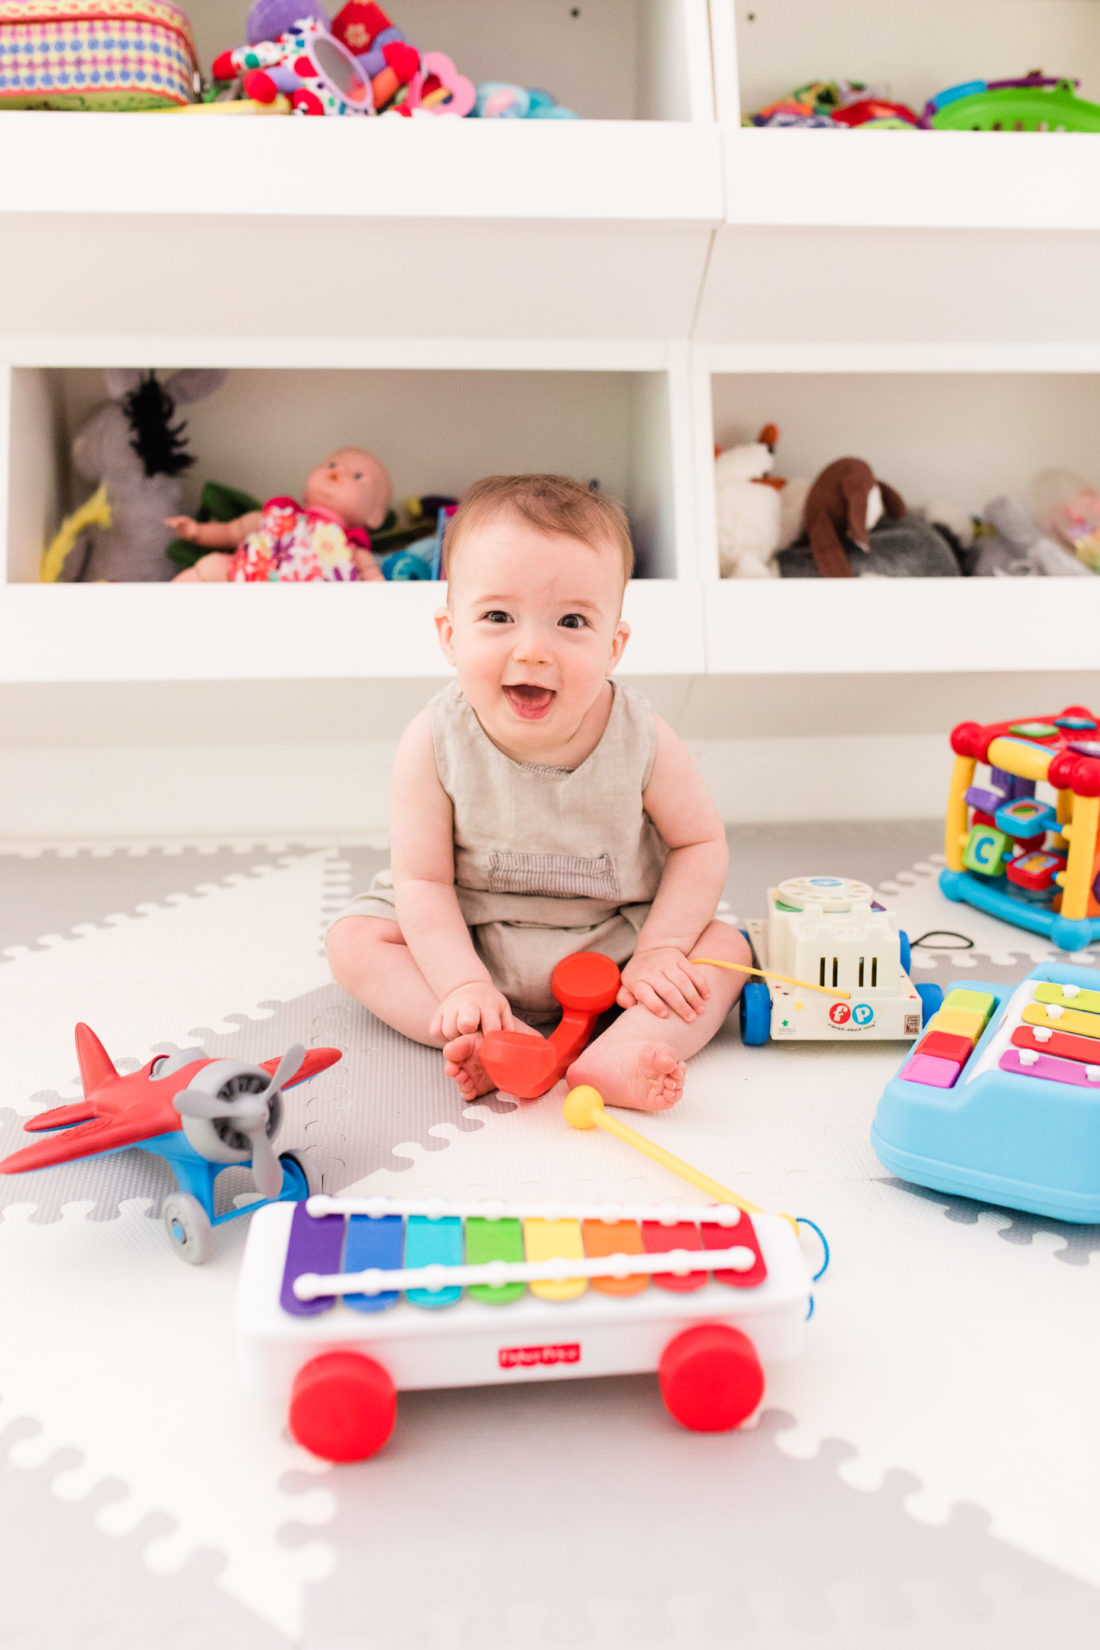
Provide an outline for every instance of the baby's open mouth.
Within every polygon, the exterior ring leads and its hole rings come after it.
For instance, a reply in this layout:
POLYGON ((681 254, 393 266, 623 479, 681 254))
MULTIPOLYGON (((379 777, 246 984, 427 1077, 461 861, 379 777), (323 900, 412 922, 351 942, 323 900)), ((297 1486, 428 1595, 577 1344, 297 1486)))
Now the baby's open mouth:
POLYGON ((525 719, 538 719, 544 716, 550 708, 555 696, 554 690, 531 684, 514 684, 504 686, 504 692, 510 706, 517 715, 525 719))

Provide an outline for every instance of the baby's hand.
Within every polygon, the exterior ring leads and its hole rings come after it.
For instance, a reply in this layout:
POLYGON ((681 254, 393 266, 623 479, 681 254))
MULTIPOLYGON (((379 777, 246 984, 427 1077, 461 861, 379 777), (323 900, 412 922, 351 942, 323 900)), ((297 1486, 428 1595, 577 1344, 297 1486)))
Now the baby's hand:
POLYGON ((671 1010, 686 1022, 694 1021, 710 993, 710 986, 703 975, 692 967, 683 951, 671 945, 636 952, 623 969, 621 988, 616 999, 619 1006, 629 1008, 637 1004, 665 1019, 671 1010))
POLYGON ((462 1034, 515 1028, 515 1020, 506 997, 488 981, 475 981, 455 988, 440 1002, 428 1032, 433 1038, 442 1037, 448 1042, 462 1034))

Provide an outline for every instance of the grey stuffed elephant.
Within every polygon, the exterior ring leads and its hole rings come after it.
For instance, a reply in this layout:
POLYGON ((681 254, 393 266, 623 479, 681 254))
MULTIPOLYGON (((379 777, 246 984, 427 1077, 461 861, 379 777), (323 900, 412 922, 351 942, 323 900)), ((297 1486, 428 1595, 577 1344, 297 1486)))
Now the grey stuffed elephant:
POLYGON ((91 528, 80 537, 66 559, 59 578, 64 581, 160 582, 171 578, 176 570, 164 554, 174 535, 164 519, 180 512, 182 489, 178 477, 194 461, 186 450, 184 422, 174 421, 177 404, 201 400, 219 388, 226 375, 222 369, 185 369, 172 373, 162 384, 153 372, 136 369, 109 369, 105 374, 108 400, 87 419, 72 443, 72 458, 77 473, 92 486, 105 485, 111 525, 91 528))

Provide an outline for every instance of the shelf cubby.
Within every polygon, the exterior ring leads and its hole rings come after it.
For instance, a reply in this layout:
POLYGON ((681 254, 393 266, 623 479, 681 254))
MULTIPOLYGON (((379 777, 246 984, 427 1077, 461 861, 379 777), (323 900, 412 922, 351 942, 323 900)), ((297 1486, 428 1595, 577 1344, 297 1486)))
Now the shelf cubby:
MULTIPOLYGON (((475 478, 490 473, 553 469, 594 481, 627 504, 637 547, 638 573, 629 593, 628 614, 644 616, 631 660, 639 673, 691 673, 702 669, 701 618, 695 581, 686 350, 672 348, 638 357, 630 370, 611 351, 605 368, 568 366, 568 350, 528 357, 513 351, 511 366, 471 368, 457 351, 422 351, 420 368, 360 364, 346 367, 236 365, 217 394, 185 409, 189 446, 197 461, 184 479, 184 509, 194 508, 203 480, 218 479, 263 497, 299 491, 305 476, 329 446, 356 441, 377 451, 391 469, 397 498, 424 492, 460 494, 475 478)), ((443 675, 430 616, 444 594, 438 584, 173 588, 165 584, 39 585, 39 554, 65 513, 91 490, 70 475, 67 457, 73 433, 104 394, 100 369, 59 363, 11 365, 6 376, 10 453, 0 614, 2 672, 7 681, 247 678, 270 673, 315 679, 443 675)))

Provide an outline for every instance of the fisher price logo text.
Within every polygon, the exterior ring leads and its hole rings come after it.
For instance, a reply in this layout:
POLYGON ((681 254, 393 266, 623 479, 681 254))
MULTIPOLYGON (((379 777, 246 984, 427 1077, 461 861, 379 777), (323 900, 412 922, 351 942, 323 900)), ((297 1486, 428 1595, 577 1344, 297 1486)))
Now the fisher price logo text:
POLYGON ((580 1360, 580 1343, 521 1347, 499 1348, 498 1356, 500 1367, 506 1368, 575 1363, 580 1360))

